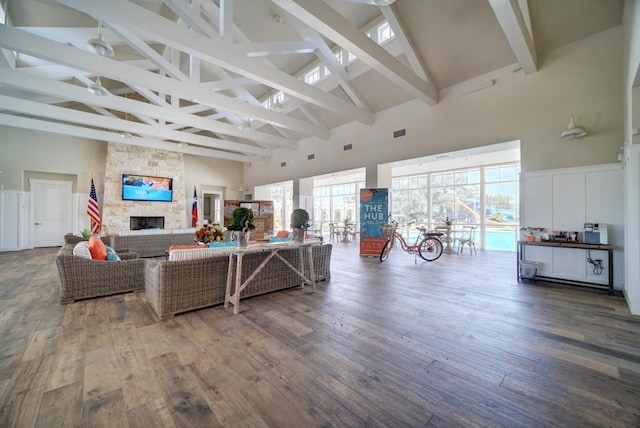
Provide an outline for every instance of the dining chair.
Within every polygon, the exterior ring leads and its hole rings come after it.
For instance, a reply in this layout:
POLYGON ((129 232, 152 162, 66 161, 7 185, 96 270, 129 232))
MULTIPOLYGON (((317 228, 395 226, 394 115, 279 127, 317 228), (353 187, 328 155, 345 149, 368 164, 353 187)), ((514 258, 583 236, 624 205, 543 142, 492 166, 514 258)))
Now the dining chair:
POLYGON ((354 241, 358 238, 359 234, 358 224, 354 223, 349 223, 346 227, 345 232, 344 232, 346 236, 348 236, 350 240, 354 241))
POLYGON ((330 240, 333 241, 335 237, 338 241, 340 241, 342 237, 342 233, 339 229, 337 225, 333 223, 329 223, 329 226, 330 240))
POLYGON ((470 254, 473 255, 473 253, 477 254, 475 243, 475 236, 476 226, 463 226, 463 231, 460 237, 456 237, 458 248, 458 253, 462 253, 465 245, 468 245, 470 254))

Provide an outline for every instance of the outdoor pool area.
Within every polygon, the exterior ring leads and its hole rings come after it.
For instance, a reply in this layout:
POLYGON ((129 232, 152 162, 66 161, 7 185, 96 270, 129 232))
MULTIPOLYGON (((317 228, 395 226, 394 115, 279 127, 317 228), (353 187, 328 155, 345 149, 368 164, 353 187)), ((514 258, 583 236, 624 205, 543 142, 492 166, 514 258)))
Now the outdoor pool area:
MULTIPOLYGON (((486 240, 484 247, 487 250, 507 251, 516 252, 516 232, 512 230, 488 230, 485 232, 486 240)), ((416 237, 415 229, 409 233, 409 242, 413 243, 416 237)), ((476 232, 476 247, 480 249, 480 233, 476 232)), ((403 236, 407 237, 407 234, 403 232, 403 236)))

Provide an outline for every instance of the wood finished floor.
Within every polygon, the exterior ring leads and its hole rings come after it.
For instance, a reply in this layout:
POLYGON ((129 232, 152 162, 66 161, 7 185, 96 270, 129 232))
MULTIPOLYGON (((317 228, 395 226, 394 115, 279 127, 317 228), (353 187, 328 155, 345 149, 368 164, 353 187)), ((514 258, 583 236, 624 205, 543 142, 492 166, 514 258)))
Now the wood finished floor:
POLYGON ((165 321, 155 319, 141 292, 75 302, 65 306, 58 304, 58 279, 54 259, 57 247, 0 254, 0 427, 110 426, 115 427, 379 427, 587 427, 591 426, 640 427, 640 317, 631 316, 623 298, 578 288, 516 282, 514 253, 478 252, 478 256, 451 255, 429 264, 397 251, 384 263, 358 256, 357 244, 334 245, 331 282, 320 284, 315 295, 303 290, 290 290, 242 301, 240 316, 220 306, 180 315, 165 321))

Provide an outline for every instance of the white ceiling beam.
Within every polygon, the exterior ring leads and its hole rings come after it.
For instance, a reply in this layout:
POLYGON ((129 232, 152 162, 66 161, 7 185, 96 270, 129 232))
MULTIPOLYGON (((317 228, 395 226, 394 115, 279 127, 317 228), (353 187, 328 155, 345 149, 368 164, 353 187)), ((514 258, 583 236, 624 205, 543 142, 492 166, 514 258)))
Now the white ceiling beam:
POLYGON ((201 82, 200 87, 204 90, 213 91, 217 91, 233 89, 239 88, 250 85, 254 85, 257 83, 255 81, 249 78, 243 77, 237 78, 232 78, 215 81, 207 82, 201 82))
POLYGON ((203 19, 201 15, 194 10, 189 3, 183 0, 164 0, 164 3, 178 15, 182 20, 185 23, 193 30, 198 32, 210 38, 218 38, 218 33, 203 19))
POLYGON ((233 38, 234 24, 233 20, 234 0, 221 0, 220 4, 219 15, 219 35, 223 41, 228 44, 233 43, 233 38))
MULTIPOLYGON (((52 64, 31 66, 25 67, 20 67, 20 70, 33 75, 59 80, 69 79, 74 77, 81 73, 95 75, 98 73, 86 73, 86 71, 76 68, 58 64, 52 64)), ((145 59, 141 60, 122 61, 119 62, 133 66, 140 69, 149 70, 157 70, 158 66, 145 59)))
POLYGON ((0 25, 0 47, 7 47, 52 61, 57 61, 66 65, 91 72, 120 81, 132 87, 146 87, 191 100, 219 109, 235 113, 242 116, 249 116, 265 122, 275 124, 298 132, 323 138, 328 138, 329 131, 304 121, 275 113, 265 109, 261 106, 253 106, 216 93, 202 91, 199 85, 188 82, 182 82, 124 64, 114 60, 79 50, 75 48, 39 37, 4 25, 0 25))
POLYGON ((141 55, 159 67, 163 71, 170 76, 179 80, 189 80, 189 78, 177 67, 168 61, 161 55, 133 32, 125 28, 115 25, 110 24, 111 29, 121 38, 126 41, 132 47, 141 55))
POLYGON ((50 105, 46 105, 13 97, 0 95, 0 110, 11 111, 18 113, 65 121, 92 127, 97 127, 124 131, 162 139, 169 139, 198 145, 215 149, 220 149, 261 156, 271 156, 271 150, 249 145, 171 130, 161 126, 154 126, 79 111, 50 105))
POLYGON ((271 0, 276 4, 340 46, 353 53, 360 60, 367 64, 405 90, 431 106, 438 102, 438 96, 436 88, 430 83, 423 80, 383 48, 369 38, 360 29, 356 28, 345 18, 324 2, 315 0, 271 0))
POLYGON ((316 44, 308 41, 281 41, 279 42, 251 43, 247 44, 238 43, 234 44, 229 48, 236 52, 243 53, 249 57, 255 57, 275 55, 289 55, 296 54, 313 53, 316 48, 316 44))
MULTIPOLYGON (((56 0, 57 2, 93 16, 99 16, 115 24, 135 28, 137 33, 175 47, 188 54, 197 56, 204 60, 220 66, 238 74, 252 78, 259 82, 293 95, 305 101, 369 125, 373 123, 373 115, 368 111, 306 83, 275 68, 265 67, 254 58, 249 58, 244 55, 230 52, 227 45, 218 39, 209 39, 195 32, 191 31, 128 1, 120 0, 111 0, 108 4, 100 0, 56 0)), ((286 124, 249 114, 271 124, 287 128, 286 124)), ((292 130, 300 132, 300 129, 292 128, 292 130)), ((281 118, 282 114, 275 116, 281 118)))
POLYGON ((381 6, 380 8, 386 20, 389 24, 406 57, 414 72, 422 79, 429 82, 434 82, 424 65, 422 59, 419 57, 415 48, 408 36, 404 25, 395 12, 393 4, 392 6, 381 6))
POLYGON ((115 133, 65 124, 0 113, 0 125, 11 127, 26 129, 32 131, 39 131, 44 133, 78 137, 101 141, 109 141, 132 145, 161 149, 207 157, 242 162, 251 162, 257 159, 257 157, 209 149, 189 146, 179 148, 177 144, 156 139, 135 137, 124 139, 115 133))
MULTIPOLYGON (((488 0, 491 6, 518 62, 526 75, 537 72, 537 58, 534 41, 531 36, 530 27, 527 23, 521 9, 521 4, 526 2, 518 3, 518 0, 488 0)), ((529 16, 527 11, 527 17, 529 16)))
POLYGON ((136 115, 146 115, 175 123, 179 123, 216 133, 220 133, 244 138, 262 141, 273 145, 291 148, 297 147, 296 142, 276 136, 256 131, 242 131, 236 126, 187 113, 179 108, 170 107, 166 108, 117 96, 95 96, 81 87, 56 81, 51 81, 7 69, 0 68, 0 84, 27 90, 52 96, 58 96, 85 104, 90 104, 125 112, 136 115))
POLYGON ((336 79, 338 83, 355 104, 370 111, 369 107, 355 90, 349 82, 349 78, 346 71, 319 33, 306 25, 296 18, 290 20, 291 24, 302 37, 315 43, 318 48, 315 54, 318 58, 329 70, 336 79))

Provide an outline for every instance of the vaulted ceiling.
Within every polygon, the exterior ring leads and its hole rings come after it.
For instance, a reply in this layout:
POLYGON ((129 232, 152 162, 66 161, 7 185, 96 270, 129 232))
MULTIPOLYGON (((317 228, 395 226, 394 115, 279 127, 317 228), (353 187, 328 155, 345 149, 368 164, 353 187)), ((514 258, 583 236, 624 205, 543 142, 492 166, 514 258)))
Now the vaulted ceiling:
POLYGON ((622 0, 303 0, 7 0, 6 9, 7 25, 0 25, 0 124, 45 132, 173 150, 202 156, 247 162, 271 156, 274 149, 281 147, 295 149, 299 141, 309 136, 328 138, 331 128, 353 121, 371 125, 377 112, 416 98, 431 106, 438 104, 441 89, 512 64, 529 74, 538 72, 543 55, 558 47, 622 24, 622 0), (365 34, 386 20, 396 36, 382 47, 365 34), (299 75, 320 63, 332 74, 314 85, 306 84, 299 75), (113 48, 113 57, 100 56, 87 47, 88 40, 101 38, 113 48), (263 102, 279 90, 288 99, 277 109, 264 107, 263 102), (358 60, 346 66, 338 62, 334 54, 339 47, 355 55, 358 60), (89 92, 87 86, 98 83, 109 93, 102 96, 89 92))

